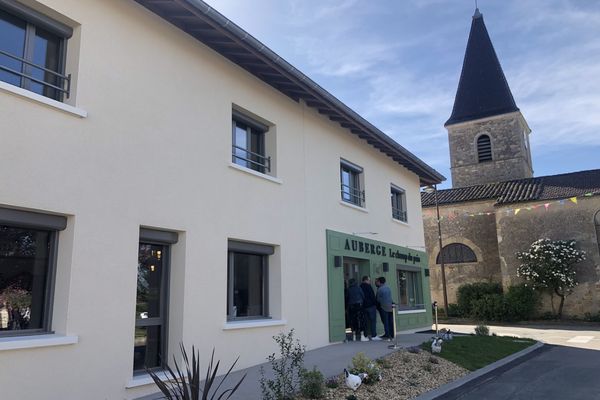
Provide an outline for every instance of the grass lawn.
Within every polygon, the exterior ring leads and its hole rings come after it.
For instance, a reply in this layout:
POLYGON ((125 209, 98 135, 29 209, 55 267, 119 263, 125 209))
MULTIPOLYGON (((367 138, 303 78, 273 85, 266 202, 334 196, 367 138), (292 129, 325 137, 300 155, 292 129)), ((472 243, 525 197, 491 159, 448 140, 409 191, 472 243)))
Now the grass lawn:
MULTIPOLYGON (((536 341, 529 339, 501 336, 455 336, 453 340, 442 343, 442 351, 438 356, 455 363, 471 371, 476 370, 505 357, 522 350, 536 343, 536 341)), ((422 343, 421 347, 427 351, 431 351, 431 341, 422 343)))

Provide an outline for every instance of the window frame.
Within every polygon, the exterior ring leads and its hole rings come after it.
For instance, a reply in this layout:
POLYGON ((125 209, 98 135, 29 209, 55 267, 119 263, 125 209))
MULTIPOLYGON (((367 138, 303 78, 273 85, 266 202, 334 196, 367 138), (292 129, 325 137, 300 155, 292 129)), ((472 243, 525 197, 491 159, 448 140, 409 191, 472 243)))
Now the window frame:
MULTIPOLYGON (((135 329, 139 327, 157 326, 160 325, 160 334, 161 342, 159 350, 159 365, 148 369, 152 371, 158 371, 163 370, 168 361, 167 356, 168 346, 169 324, 170 283, 171 269, 171 246, 178 242, 178 235, 174 232, 157 230, 153 229, 140 228, 140 233, 138 243, 138 258, 139 256, 139 247, 143 244, 158 246, 162 246, 163 260, 160 290, 161 294, 160 303, 160 317, 139 319, 136 312, 134 324, 134 339, 135 337, 135 329)), ((135 365, 132 365, 134 376, 146 374, 147 367, 135 370, 135 365)), ((138 276, 136 273, 136 303, 137 301, 137 282, 138 276)), ((135 352, 135 342, 134 344, 134 354, 135 352)))
POLYGON ((40 95, 61 102, 70 97, 71 81, 71 75, 65 75, 67 50, 67 42, 72 36, 73 32, 71 28, 13 0, 0 0, 0 10, 10 16, 19 20, 25 24, 23 57, 12 55, 3 56, 17 60, 22 64, 19 71, 0 69, 19 77, 19 84, 5 83, 36 93, 31 87, 33 82, 41 85, 44 89, 40 95), (37 28, 55 36, 58 40, 57 69, 54 71, 34 62, 34 53, 37 28), (33 76, 32 69, 34 69, 49 73, 54 77, 56 85, 46 81, 46 78, 38 79, 33 76), (54 91, 54 95, 48 95, 43 92, 48 88, 54 91))
POLYGON ((269 126, 265 125, 246 115, 234 109, 232 112, 232 163, 241 167, 264 174, 268 174, 272 172, 271 157, 267 155, 266 136, 269 130, 269 126), (246 147, 238 145, 236 139, 236 127, 242 129, 241 125, 246 129, 246 147), (238 150, 245 152, 246 157, 242 157, 235 152, 238 150), (257 143, 256 149, 252 148, 252 143, 257 143), (258 137, 257 141, 253 140, 253 137, 258 137), (241 159, 242 163, 239 162, 241 159))
MULTIPOLYGON (((423 310, 425 309, 425 296, 423 288, 423 279, 420 267, 419 268, 401 265, 396 265, 396 273, 398 296, 398 311, 423 310), (401 304, 402 298, 401 294, 401 290, 400 283, 401 285, 400 273, 413 274, 416 279, 416 283, 412 290, 417 289, 417 293, 415 297, 419 296, 421 298, 415 299, 415 306, 405 305, 401 304)), ((407 276, 407 283, 408 281, 408 274, 407 276)), ((406 290, 408 291, 408 285, 406 290)), ((409 299, 407 303, 410 303, 409 299)), ((407 294, 407 300, 408 298, 408 293, 407 294)))
POLYGON ((408 217, 406 199, 406 190, 403 189, 391 183, 391 190, 390 188, 391 196, 392 218, 396 220, 401 222, 408 223, 408 217))
POLYGON ((16 330, 12 331, 0 331, 0 339, 10 337, 27 336, 47 334, 52 334, 52 323, 54 299, 56 278, 59 237, 59 232, 66 228, 67 220, 64 216, 53 215, 34 212, 3 208, 0 207, 0 225, 23 229, 28 229, 41 231, 45 231, 49 233, 48 244, 48 261, 46 267, 47 271, 44 286, 44 302, 41 328, 16 330))
POLYGON ((347 203, 363 208, 366 206, 366 196, 364 188, 363 189, 364 184, 362 181, 364 178, 364 169, 357 165, 342 158, 340 160, 340 190, 341 200, 347 203), (343 176, 344 172, 350 173, 349 185, 344 184, 344 180, 343 176), (349 195, 349 199, 344 197, 349 195), (348 191, 344 190, 348 187, 348 191))
POLYGON ((269 256, 274 255, 274 250, 273 246, 255 243, 245 242, 234 240, 228 240, 227 265, 227 289, 226 318, 227 322, 240 321, 245 321, 271 319, 269 303, 269 256), (262 286, 262 311, 261 315, 239 317, 233 316, 234 298, 234 262, 235 254, 241 254, 252 255, 261 257, 262 286))
POLYGON ((466 264, 475 263, 479 262, 477 255, 473 249, 469 246, 463 243, 457 242, 446 244, 438 253, 436 260, 436 264, 440 266, 440 261, 443 259, 444 264, 466 264), (449 249, 446 251, 451 251, 452 247, 459 248, 462 256, 459 261, 458 258, 448 260, 441 258, 445 256, 444 255, 444 249, 449 249), (472 258, 466 257, 464 256, 471 256, 471 254, 465 253, 465 249, 471 253, 474 260, 471 261, 472 258))

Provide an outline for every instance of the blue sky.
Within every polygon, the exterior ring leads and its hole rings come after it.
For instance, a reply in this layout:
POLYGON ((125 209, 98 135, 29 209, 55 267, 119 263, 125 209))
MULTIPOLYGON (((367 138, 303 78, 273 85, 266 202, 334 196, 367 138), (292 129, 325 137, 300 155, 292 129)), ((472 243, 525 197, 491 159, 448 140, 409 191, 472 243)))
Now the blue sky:
MULTIPOLYGON (((474 0, 252 0, 208 0, 209 4, 239 25, 448 178, 442 187, 450 187, 449 155, 446 130, 442 127, 451 112, 474 8, 474 0)), ((532 129, 531 140, 535 176, 600 168, 600 1, 574 0, 479 0, 479 6, 517 104, 532 129)))

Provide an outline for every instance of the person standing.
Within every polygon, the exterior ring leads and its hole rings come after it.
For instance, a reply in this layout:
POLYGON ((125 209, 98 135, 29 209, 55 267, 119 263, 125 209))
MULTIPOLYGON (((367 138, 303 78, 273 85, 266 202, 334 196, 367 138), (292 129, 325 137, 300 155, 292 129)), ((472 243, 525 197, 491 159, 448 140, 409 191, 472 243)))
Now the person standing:
MULTIPOLYGON (((350 279, 348 289, 348 302, 350 323, 352 331, 356 341, 361 341, 361 331, 363 328, 364 323, 362 321, 362 310, 364 299, 364 295, 361 289, 358 285, 355 279, 350 279)), ((369 340, 365 338, 364 340, 369 340)))
POLYGON ((390 340, 394 338, 395 332, 393 332, 393 304, 391 292, 391 289, 387 286, 385 277, 379 277, 376 281, 376 286, 378 287, 376 297, 377 303, 379 307, 380 314, 384 327, 384 334, 381 339, 390 340))
POLYGON ((363 276, 362 281, 360 287, 363 293, 364 297, 363 306, 363 310, 365 322, 365 335, 367 335, 370 340, 381 340, 377 335, 376 326, 376 300, 375 293, 371 285, 370 276, 363 276), (368 330, 368 336, 367 333, 367 328, 368 330))

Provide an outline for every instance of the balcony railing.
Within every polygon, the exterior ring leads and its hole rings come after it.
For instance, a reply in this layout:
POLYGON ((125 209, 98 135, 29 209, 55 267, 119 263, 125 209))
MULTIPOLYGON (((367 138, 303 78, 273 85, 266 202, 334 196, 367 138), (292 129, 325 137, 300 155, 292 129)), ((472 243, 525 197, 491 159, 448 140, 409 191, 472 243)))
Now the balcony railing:
POLYGON ((39 84, 45 87, 53 89, 61 94, 60 99, 64 94, 69 99, 71 86, 71 75, 65 75, 49 69, 7 52, 0 50, 0 55, 1 55, 11 58, 27 65, 28 66, 52 75, 56 78, 57 85, 45 81, 45 80, 34 77, 29 71, 32 68, 23 68, 26 72, 15 70, 4 65, 0 64, 0 70, 2 70, 39 84))
POLYGON ((233 162, 237 164, 241 164, 237 161, 243 161, 248 168, 259 171, 263 173, 271 171, 271 158, 258 153, 253 152, 245 148, 236 145, 232 145, 232 152, 233 162), (243 155, 238 154, 241 152, 243 155))
POLYGON ((393 219, 399 220, 403 222, 407 222, 407 213, 406 211, 399 208, 393 207, 392 208, 393 219))
POLYGON ((342 200, 356 205, 364 208, 365 200, 365 191, 345 184, 341 184, 341 192, 342 200))

